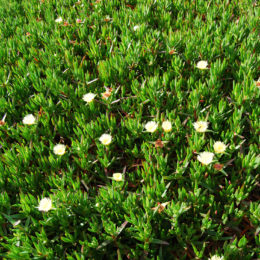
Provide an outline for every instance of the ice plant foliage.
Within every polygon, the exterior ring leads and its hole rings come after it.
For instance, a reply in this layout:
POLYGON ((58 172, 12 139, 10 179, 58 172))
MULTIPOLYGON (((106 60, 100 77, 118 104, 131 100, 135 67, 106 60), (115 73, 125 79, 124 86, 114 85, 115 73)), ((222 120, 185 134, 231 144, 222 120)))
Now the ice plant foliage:
POLYGON ((165 132, 170 132, 172 130, 172 126, 171 122, 167 120, 168 121, 164 121, 162 124, 162 127, 165 132))
POLYGON ((88 103, 92 102, 94 99, 96 95, 97 94, 90 93, 88 93, 83 96, 83 100, 88 103))
POLYGON ((60 155, 60 156, 65 154, 66 146, 62 144, 58 144, 54 146, 53 150, 54 154, 59 155, 60 155))
POLYGON ((158 126, 158 124, 154 121, 150 121, 146 123, 145 126, 146 131, 151 133, 155 132, 158 126))
POLYGON ((208 62, 204 60, 202 60, 198 62, 196 66, 197 68, 203 70, 208 69, 208 62))
POLYGON ((52 202, 50 198, 45 198, 41 199, 41 200, 38 207, 39 211, 47 212, 52 209, 52 202))
POLYGON ((205 151, 205 152, 200 153, 197 157, 198 160, 204 165, 208 165, 213 161, 214 153, 208 152, 205 151))
POLYGON ((38 0, 0 0, 0 236, 0 254, 2 259, 204 259, 246 260, 259 258, 259 203, 257 199, 259 158, 259 99, 260 95, 259 66, 259 4, 256 0, 218 1, 129 0, 125 1, 79 0, 62 1, 38 0))
POLYGON ((196 121, 198 122, 193 123, 193 125, 195 129, 197 132, 202 132, 200 133, 205 132, 206 132, 206 131, 208 128, 208 122, 202 121, 196 121))
POLYGON ((30 125, 31 125, 35 124, 36 120, 36 118, 31 114, 26 115, 23 119, 23 124, 30 125))
POLYGON ((99 140, 102 144, 107 146, 108 145, 110 144, 112 140, 112 136, 109 134, 102 134, 102 135, 99 139, 99 140))
POLYGON ((220 153, 224 153, 226 149, 226 145, 222 142, 221 141, 217 141, 216 143, 215 141, 213 148, 214 146, 214 149, 215 153, 219 154, 220 153))

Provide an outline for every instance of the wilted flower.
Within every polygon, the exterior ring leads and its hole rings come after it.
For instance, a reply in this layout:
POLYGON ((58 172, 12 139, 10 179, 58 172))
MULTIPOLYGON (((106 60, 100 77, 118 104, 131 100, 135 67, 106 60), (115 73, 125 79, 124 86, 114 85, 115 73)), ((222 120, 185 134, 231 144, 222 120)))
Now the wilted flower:
POLYGON ((112 88, 106 88, 106 91, 102 93, 102 97, 103 99, 107 99, 111 96, 112 90, 112 88))
POLYGON ((220 153, 224 153, 226 149, 226 145, 222 142, 218 141, 216 142, 215 142, 213 147, 214 147, 215 154, 216 152, 217 154, 220 153))
POLYGON ((203 69, 201 70, 208 69, 207 65, 208 67, 208 62, 203 60, 201 61, 199 61, 196 66, 198 69, 203 69))
POLYGON ((208 126, 209 123, 204 121, 198 121, 194 123, 193 124, 194 127, 197 132, 205 132, 207 130, 208 126))
POLYGON ((169 52, 170 55, 176 54, 176 52, 175 48, 172 48, 169 52))
POLYGON ((214 169, 219 171, 223 169, 224 165, 222 164, 217 164, 217 163, 213 165, 214 169))
POLYGON ((161 148, 165 147, 164 146, 164 142, 159 139, 154 142, 156 143, 154 143, 156 148, 160 147, 161 148))
POLYGON ((61 155, 65 154, 66 146, 62 144, 58 144, 54 146, 53 150, 54 154, 59 155, 61 155))
POLYGON ((83 96, 83 100, 88 103, 92 102, 94 99, 96 95, 97 94, 90 93, 88 93, 83 96))
POLYGON ((200 153, 197 157, 197 158, 202 164, 207 165, 211 163, 213 161, 214 153, 208 152, 204 152, 200 153))
POLYGON ((166 202, 162 203, 158 202, 158 204, 157 202, 158 206, 152 208, 152 210, 158 210, 158 213, 161 213, 170 202, 166 202))
POLYGON ((5 124, 5 119, 7 115, 6 112, 4 116, 3 117, 1 121, 0 119, 0 126, 5 124))
POLYGON ((99 139, 100 142, 104 145, 109 145, 110 144, 112 140, 112 136, 108 134, 103 134, 99 139))
POLYGON ((165 132, 170 132, 172 130, 172 126, 171 122, 167 120, 168 121, 164 121, 162 124, 162 127, 165 132))
POLYGON ((156 122, 152 121, 149 121, 151 122, 147 122, 145 125, 145 130, 146 128, 147 132, 151 132, 151 133, 155 131, 157 129, 158 125, 156 122))
POLYGON ((222 256, 215 255, 210 258, 208 259, 211 260, 222 260, 225 258, 222 256))
POLYGON ((62 17, 58 17, 55 21, 57 23, 61 23, 63 21, 62 17))
POLYGON ((104 20, 106 22, 110 21, 111 19, 108 14, 104 20))
POLYGON ((80 19, 76 19, 76 23, 82 23, 82 20, 80 19))
POLYGON ((123 179, 123 175, 120 173, 114 173, 112 179, 116 181, 122 181, 123 179))
POLYGON ((23 119, 23 124, 31 125, 35 123, 36 119, 32 114, 30 114, 26 115, 23 119))
POLYGON ((52 202, 50 198, 45 198, 41 199, 41 200, 38 207, 36 207, 40 210, 38 211, 42 211, 46 212, 52 209, 52 202))

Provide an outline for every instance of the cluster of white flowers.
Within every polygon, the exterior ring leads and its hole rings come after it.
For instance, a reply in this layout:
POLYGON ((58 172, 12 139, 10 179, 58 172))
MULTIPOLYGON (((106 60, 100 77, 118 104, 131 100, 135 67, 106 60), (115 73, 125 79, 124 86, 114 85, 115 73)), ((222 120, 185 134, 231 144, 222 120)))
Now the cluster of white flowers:
MULTIPOLYGON (((151 133, 155 132, 158 127, 158 123, 157 123, 154 121, 150 121, 146 123, 144 127, 145 127, 146 131, 151 133)), ((163 121, 162 126, 163 130, 166 132, 170 132, 172 129, 172 125, 170 121, 166 120, 167 121, 163 121)))
MULTIPOLYGON (((197 158, 203 165, 208 165, 212 162, 214 157, 214 154, 215 153, 203 151, 205 152, 199 153, 199 156, 198 154, 197 158)), ((205 133, 208 128, 209 123, 205 121, 198 121, 194 123, 193 124, 193 125, 196 131, 200 133, 205 133)), ((219 141, 218 141, 214 143, 213 147, 216 154, 220 154, 224 153, 227 147, 223 142, 219 141)))
MULTIPOLYGON (((90 103, 94 100, 97 95, 93 93, 88 93, 83 95, 83 100, 88 103, 90 103)), ((107 100, 111 95, 112 91, 112 88, 105 87, 106 91, 102 93, 101 92, 101 96, 102 98, 107 100)))

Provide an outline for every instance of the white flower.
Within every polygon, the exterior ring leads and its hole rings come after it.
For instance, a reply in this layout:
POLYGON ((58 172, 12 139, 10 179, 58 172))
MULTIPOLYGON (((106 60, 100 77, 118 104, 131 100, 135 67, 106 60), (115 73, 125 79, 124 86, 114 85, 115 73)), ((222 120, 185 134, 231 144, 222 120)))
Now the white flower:
POLYGON ((223 260, 224 258, 222 255, 221 257, 219 256, 215 255, 210 258, 208 259, 211 260, 223 260))
POLYGON ((83 100, 88 103, 92 102, 94 99, 96 95, 97 94, 89 93, 87 95, 86 93, 83 97, 83 100))
POLYGON ((197 157, 197 158, 202 164, 207 165, 211 163, 213 161, 214 153, 208 152, 204 152, 200 153, 197 157))
POLYGON ((260 77, 256 82, 256 86, 260 89, 260 77))
POLYGON ((39 211, 43 211, 46 212, 52 209, 52 203, 51 199, 47 198, 45 198, 41 199, 41 200, 38 207, 39 211))
POLYGON ((162 124, 162 127, 165 132, 170 132, 172 130, 172 126, 171 122, 167 120, 168 121, 164 121, 162 124))
POLYGON ((53 150, 54 154, 59 155, 61 155, 65 154, 66 146, 62 144, 58 144, 54 146, 53 150))
POLYGON ((36 119, 32 114, 30 114, 26 115, 23 119, 23 124, 31 125, 35 123, 36 119))
POLYGON ((201 61, 199 61, 196 66, 198 69, 203 69, 201 70, 208 69, 207 65, 208 67, 208 62, 203 60, 201 61))
POLYGON ((123 175, 120 173, 114 173, 112 179, 116 181, 122 181, 123 179, 123 175))
POLYGON ((133 27, 133 30, 136 31, 141 27, 138 25, 137 25, 133 27))
POLYGON ((12 226, 16 226, 20 224, 21 222, 21 220, 18 220, 12 224, 14 225, 12 226))
POLYGON ((99 139, 100 142, 104 145, 109 145, 110 144, 112 140, 112 136, 108 134, 103 134, 99 139))
POLYGON ((220 153, 224 153, 226 149, 226 145, 222 142, 218 141, 216 142, 215 142, 213 147, 214 147, 215 154, 216 152, 217 154, 220 153))
POLYGON ((197 132, 205 132, 207 130, 208 126, 209 123, 204 121, 198 121, 194 123, 193 124, 194 127, 197 132))
POLYGON ((146 128, 147 132, 151 132, 151 133, 155 131, 157 129, 158 125, 155 121, 149 121, 151 122, 147 122, 145 125, 145 130, 146 128))
POLYGON ((62 17, 58 17, 55 21, 57 23, 61 23, 63 21, 62 17))

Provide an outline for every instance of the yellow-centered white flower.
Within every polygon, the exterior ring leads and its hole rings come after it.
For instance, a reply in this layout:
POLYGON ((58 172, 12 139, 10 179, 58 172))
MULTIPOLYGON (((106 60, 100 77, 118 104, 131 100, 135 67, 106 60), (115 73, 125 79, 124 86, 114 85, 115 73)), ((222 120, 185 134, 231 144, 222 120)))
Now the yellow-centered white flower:
POLYGON ((23 124, 30 125, 35 124, 36 118, 31 114, 26 115, 23 119, 23 124))
POLYGON ((205 132, 207 130, 208 126, 209 123, 204 121, 198 121, 194 123, 193 124, 194 127, 197 132, 205 132))
POLYGON ((88 103, 92 102, 94 99, 96 95, 97 94, 90 93, 88 93, 83 96, 83 100, 88 103))
POLYGON ((158 124, 157 123, 153 121, 150 121, 145 124, 145 128, 147 132, 151 132, 151 133, 155 131, 156 131, 156 130, 158 126, 158 124))
POLYGON ((61 23, 63 21, 62 17, 58 17, 55 21, 57 23, 61 23))
POLYGON ((215 141, 213 148, 214 146, 214 149, 215 153, 219 154, 220 153, 224 153, 226 149, 226 145, 222 142, 221 141, 217 141, 216 143, 215 141))
POLYGON ((112 136, 108 134, 102 134, 102 135, 99 139, 100 142, 104 145, 109 145, 110 144, 112 140, 112 136))
POLYGON ((204 152, 200 153, 197 157, 197 158, 203 165, 207 165, 211 163, 213 161, 214 153, 208 152, 204 152))
POLYGON ((198 62, 196 66, 197 68, 202 70, 207 69, 208 69, 207 65, 208 67, 208 62, 204 60, 202 60, 198 62))
POLYGON ((172 126, 171 122, 167 120, 168 121, 164 121, 162 124, 162 127, 165 132, 170 132, 172 130, 172 126))
POLYGON ((38 207, 39 211, 42 211, 46 212, 52 209, 52 202, 50 198, 45 198, 41 199, 41 200, 38 207))
POLYGON ((61 155, 65 154, 66 146, 62 144, 58 144, 54 146, 53 150, 54 154, 58 155, 62 156, 61 155))
POLYGON ((215 255, 213 256, 207 260, 224 260, 224 257, 222 256, 215 255))
POLYGON ((120 173, 114 173, 112 179, 116 181, 122 181, 123 179, 123 175, 120 173))

